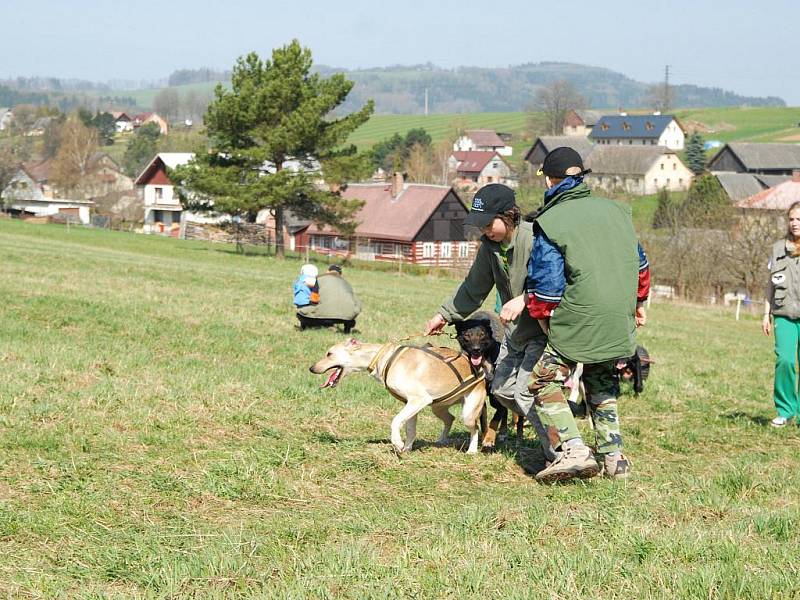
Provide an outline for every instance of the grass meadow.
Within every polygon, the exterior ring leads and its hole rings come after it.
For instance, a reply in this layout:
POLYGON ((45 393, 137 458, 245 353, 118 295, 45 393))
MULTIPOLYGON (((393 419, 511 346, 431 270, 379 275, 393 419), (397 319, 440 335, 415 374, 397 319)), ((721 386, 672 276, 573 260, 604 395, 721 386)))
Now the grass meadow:
MULTIPOLYGON (((398 458, 389 444, 389 422, 401 405, 365 375, 355 375, 325 393, 307 367, 344 335, 329 329, 301 332, 294 325, 289 289, 301 262, 234 253, 230 247, 119 233, 0 221, 0 594, 10 598, 566 598, 800 598, 800 429, 770 429, 772 350, 753 315, 735 321, 731 310, 654 302, 641 339, 656 360, 645 394, 637 398, 624 388, 620 403, 623 431, 636 474, 625 483, 597 479, 556 486, 537 485, 530 473, 542 460, 529 432, 520 450, 511 445, 492 455, 465 456, 466 430, 456 421, 454 447, 434 447, 440 424, 428 410, 421 415, 416 450, 398 458)), ((350 268, 344 270, 365 305, 356 336, 375 343, 419 329, 457 282, 455 278, 350 268)))

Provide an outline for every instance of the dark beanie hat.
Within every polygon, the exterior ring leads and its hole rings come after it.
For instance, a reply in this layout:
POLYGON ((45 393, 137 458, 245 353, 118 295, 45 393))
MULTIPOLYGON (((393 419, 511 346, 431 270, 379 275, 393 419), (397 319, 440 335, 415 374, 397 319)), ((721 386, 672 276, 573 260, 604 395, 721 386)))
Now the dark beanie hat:
POLYGON ((582 159, 579 153, 573 149, 565 146, 556 148, 547 154, 542 164, 541 170, 541 174, 554 178, 563 179, 569 176, 573 176, 584 175, 592 171, 589 169, 584 169, 582 159))
POLYGON ((342 273, 342 267, 336 264, 335 264, 328 266, 328 271, 331 272, 336 272, 340 274, 342 273))

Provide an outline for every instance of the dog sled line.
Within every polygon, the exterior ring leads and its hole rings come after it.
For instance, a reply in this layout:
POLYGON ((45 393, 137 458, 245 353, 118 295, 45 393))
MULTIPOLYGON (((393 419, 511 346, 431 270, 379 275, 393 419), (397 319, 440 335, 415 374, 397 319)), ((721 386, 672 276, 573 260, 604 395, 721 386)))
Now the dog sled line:
MULTIPOLYGON (((382 384, 390 394, 403 403, 403 407, 391 421, 391 442, 396 452, 403 453, 411 451, 416 435, 417 416, 428 405, 436 417, 442 421, 443 427, 436 445, 448 444, 450 431, 455 418, 449 411, 450 406, 462 404, 461 418, 470 435, 467 454, 478 453, 479 432, 483 431, 489 441, 487 449, 494 446, 494 432, 487 428, 487 373, 483 365, 474 365, 467 354, 447 347, 402 343, 415 335, 403 339, 381 344, 363 343, 353 338, 330 347, 325 356, 309 368, 312 373, 319 375, 330 372, 322 388, 335 387, 347 375, 357 372, 366 372, 382 384), (404 430, 405 438, 400 434, 404 430)), ((638 347, 636 356, 617 362, 621 379, 633 381, 635 393, 640 393, 652 361, 643 347, 638 347)), ((573 382, 573 393, 579 388, 578 382, 573 382)))

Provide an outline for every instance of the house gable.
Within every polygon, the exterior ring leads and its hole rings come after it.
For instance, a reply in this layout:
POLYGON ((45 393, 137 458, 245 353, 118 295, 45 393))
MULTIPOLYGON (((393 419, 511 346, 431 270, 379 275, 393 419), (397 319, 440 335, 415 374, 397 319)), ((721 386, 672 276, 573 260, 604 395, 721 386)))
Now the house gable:
POLYGON ((463 241, 465 237, 463 231, 463 222, 467 215, 467 210, 456 193, 451 189, 446 195, 417 233, 412 241, 463 241))

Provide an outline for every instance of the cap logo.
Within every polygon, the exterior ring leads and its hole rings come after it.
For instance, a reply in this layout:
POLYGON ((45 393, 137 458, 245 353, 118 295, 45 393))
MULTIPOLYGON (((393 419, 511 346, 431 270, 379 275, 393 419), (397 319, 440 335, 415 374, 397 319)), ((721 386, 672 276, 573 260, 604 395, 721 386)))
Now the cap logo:
POLYGON ((481 211, 481 213, 484 209, 484 204, 482 199, 478 197, 473 198, 472 210, 477 211, 481 211))

